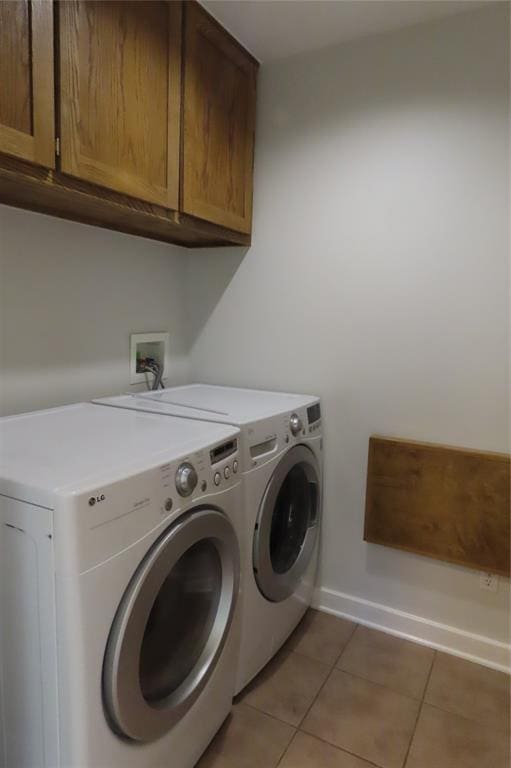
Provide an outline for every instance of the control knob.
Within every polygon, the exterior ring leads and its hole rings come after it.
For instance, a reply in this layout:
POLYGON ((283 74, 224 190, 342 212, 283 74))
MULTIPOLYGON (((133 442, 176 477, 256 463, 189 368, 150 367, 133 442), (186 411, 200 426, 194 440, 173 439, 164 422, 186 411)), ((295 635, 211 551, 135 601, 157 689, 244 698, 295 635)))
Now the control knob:
POLYGON ((289 423, 290 431, 295 437, 301 432, 303 428, 303 424, 301 418, 294 412, 290 417, 289 423))
POLYGON ((179 467, 176 473, 176 477, 175 482, 177 491, 181 496, 186 497, 192 493, 197 485, 198 479, 197 473, 193 465, 188 462, 184 462, 179 467))

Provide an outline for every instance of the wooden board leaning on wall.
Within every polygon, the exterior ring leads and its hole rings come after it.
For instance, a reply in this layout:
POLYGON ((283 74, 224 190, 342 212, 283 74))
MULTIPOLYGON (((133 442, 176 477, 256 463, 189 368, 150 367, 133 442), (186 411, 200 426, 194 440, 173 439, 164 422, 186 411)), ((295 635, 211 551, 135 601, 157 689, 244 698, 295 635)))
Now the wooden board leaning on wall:
POLYGON ((475 569, 510 576, 510 455, 493 453, 397 439, 371 436, 369 445, 364 539, 368 542, 392 547, 475 569))

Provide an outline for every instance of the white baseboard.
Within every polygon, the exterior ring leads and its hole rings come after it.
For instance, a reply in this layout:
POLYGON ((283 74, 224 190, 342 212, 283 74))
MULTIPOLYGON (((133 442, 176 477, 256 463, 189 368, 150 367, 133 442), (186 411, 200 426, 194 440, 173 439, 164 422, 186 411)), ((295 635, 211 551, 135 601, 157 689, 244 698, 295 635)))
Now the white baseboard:
POLYGON ((391 634, 464 658, 507 673, 511 673, 511 645, 483 636, 398 610, 382 604, 374 603, 364 599, 325 588, 317 588, 314 595, 313 606, 318 609, 391 634))

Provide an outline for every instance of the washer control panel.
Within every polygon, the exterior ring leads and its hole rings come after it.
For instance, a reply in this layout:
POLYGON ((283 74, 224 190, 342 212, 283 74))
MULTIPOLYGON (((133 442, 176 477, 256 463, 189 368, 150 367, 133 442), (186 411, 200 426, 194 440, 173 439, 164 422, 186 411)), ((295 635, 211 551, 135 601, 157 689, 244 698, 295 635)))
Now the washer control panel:
POLYGON ((239 448, 239 442, 237 438, 233 439, 215 447, 209 451, 209 461, 213 472, 212 479, 214 487, 227 487, 238 480, 237 476, 239 468, 238 454, 239 448))
POLYGON ((180 507, 185 499, 192 500, 205 494, 225 489, 239 482, 239 441, 238 436, 185 457, 180 461, 160 467, 161 481, 165 492, 165 496, 162 503, 162 510, 169 511, 180 507))

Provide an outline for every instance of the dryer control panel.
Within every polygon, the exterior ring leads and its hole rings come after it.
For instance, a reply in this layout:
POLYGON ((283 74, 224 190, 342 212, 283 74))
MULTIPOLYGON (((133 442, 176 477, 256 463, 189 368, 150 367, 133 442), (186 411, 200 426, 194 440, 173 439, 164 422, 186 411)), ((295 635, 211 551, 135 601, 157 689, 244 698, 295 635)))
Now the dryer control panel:
POLYGON ((246 433, 247 437, 243 450, 243 461, 244 471, 248 471, 267 462, 272 460, 275 454, 299 442, 313 438, 321 438, 321 409, 319 400, 309 406, 301 407, 289 412, 284 412, 280 415, 255 422, 248 427, 246 433))
POLYGON ((284 414, 282 424, 284 431, 285 438, 285 443, 294 442, 299 439, 310 436, 317 436, 321 430, 321 410, 319 401, 308 407, 298 409, 289 414, 284 414))

